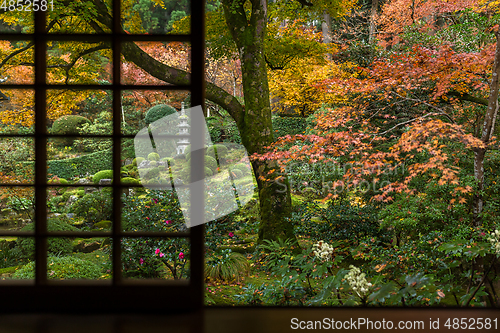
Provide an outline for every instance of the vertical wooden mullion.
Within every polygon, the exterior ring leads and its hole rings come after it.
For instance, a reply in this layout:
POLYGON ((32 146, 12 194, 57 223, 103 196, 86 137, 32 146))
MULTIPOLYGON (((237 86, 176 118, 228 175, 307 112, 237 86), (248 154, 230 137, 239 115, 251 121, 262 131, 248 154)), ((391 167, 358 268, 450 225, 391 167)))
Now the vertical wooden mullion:
POLYGON ((112 231, 113 275, 113 285, 121 284, 122 279, 121 270, 122 266, 121 261, 121 205, 121 189, 120 185, 121 163, 121 128, 120 124, 121 114, 121 38, 121 0, 113 0, 113 28, 112 32, 113 36, 112 48, 113 70, 112 84, 113 90, 113 180, 113 227, 112 231))
POLYGON ((35 281, 36 285, 44 285, 47 281, 47 211, 46 207, 47 171, 47 165, 46 161, 47 157, 46 102, 46 93, 47 89, 46 80, 46 60, 47 38, 45 31, 46 27, 46 16, 44 11, 37 11, 34 15, 35 33, 34 31, 35 45, 34 51, 35 71, 35 135, 34 139, 35 149, 35 251, 35 281))
MULTIPOLYGON (((204 109, 204 97, 205 93, 204 52, 205 0, 191 1, 191 107, 201 105, 204 109)), ((204 277, 204 226, 202 222, 204 221, 204 209, 191 209, 190 214, 191 224, 197 226, 191 228, 190 234, 191 244, 191 271, 190 286, 193 297, 193 305, 195 310, 202 310, 204 301, 203 297, 204 293, 203 287, 204 277)), ((191 151, 191 179, 204 179, 204 156, 203 151, 191 151)), ((190 186, 191 207, 204 207, 204 186, 203 182, 193 182, 190 186)), ((202 133, 201 137, 203 141, 205 136, 204 130, 205 126, 203 122, 195 121, 200 118, 194 117, 191 123, 191 129, 192 133, 202 133)), ((197 144, 192 143, 192 146, 204 146, 204 142, 198 142, 197 144)))

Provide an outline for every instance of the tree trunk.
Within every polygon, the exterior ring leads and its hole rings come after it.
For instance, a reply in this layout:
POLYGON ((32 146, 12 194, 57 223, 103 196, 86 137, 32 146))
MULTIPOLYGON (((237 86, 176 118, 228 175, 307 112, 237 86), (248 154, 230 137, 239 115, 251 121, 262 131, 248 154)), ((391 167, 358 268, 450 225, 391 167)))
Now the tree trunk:
MULTIPOLYGON (((264 58, 263 47, 267 26, 267 0, 251 0, 252 9, 248 18, 244 6, 245 0, 222 0, 226 23, 238 48, 243 76, 242 81, 245 104, 244 108, 234 96, 210 82, 206 82, 206 98, 226 109, 235 121, 241 134, 243 144, 247 150, 251 154, 264 152, 264 147, 270 145, 273 141, 273 137, 266 64, 264 58)), ((280 169, 273 166, 274 162, 264 161, 251 161, 257 179, 259 192, 261 222, 259 232, 259 241, 266 239, 292 239, 296 242, 292 226, 289 221, 291 210, 291 202, 290 191, 286 177, 281 180, 272 182, 264 181, 264 177, 279 177, 277 173, 268 174, 271 169, 280 169)), ((134 42, 124 42, 122 46, 122 53, 127 60, 134 63, 153 76, 165 82, 173 84, 188 84, 190 80, 190 73, 161 63, 142 50, 134 42)), ((101 0, 94 0, 100 11, 97 20, 108 27, 112 27, 112 20, 101 0)), ((94 24, 96 31, 101 32, 99 26, 94 24)))
POLYGON ((371 44, 375 40, 376 30, 376 19, 378 8, 378 6, 379 0, 372 0, 371 12, 370 17, 369 37, 369 43, 371 44))
POLYGON ((496 32, 496 37, 497 43, 491 83, 490 86, 490 92, 488 100, 488 105, 483 124, 481 139, 485 146, 484 148, 477 148, 474 152, 475 157, 474 162, 474 174, 478 187, 474 199, 473 213, 474 223, 477 227, 482 225, 481 216, 483 205, 483 198, 481 193, 484 189, 484 159, 487 147, 492 137, 498 112, 499 83, 500 69, 500 30, 496 32))
MULTIPOLYGON (((224 0, 223 7, 227 25, 238 48, 241 63, 243 92, 245 105, 244 110, 237 124, 243 143, 250 155, 257 153, 264 153, 264 147, 270 145, 274 140, 273 136, 266 63, 263 50, 267 24, 267 0, 251 0, 252 7, 249 19, 243 7, 244 1, 224 0)), ((252 164, 257 180, 259 193, 261 221, 259 231, 259 241, 266 239, 292 239, 296 242, 293 232, 293 227, 289 221, 291 210, 291 202, 290 191, 286 177, 280 181, 268 181, 264 178, 280 176, 276 172, 269 174, 270 170, 277 169, 274 161, 258 160, 253 160, 252 164)))
MULTIPOLYGON (((328 44, 332 42, 331 33, 331 16, 325 11, 323 12, 322 33, 323 39, 323 43, 328 44)), ((328 53, 326 56, 328 60, 332 60, 332 54, 328 53)))

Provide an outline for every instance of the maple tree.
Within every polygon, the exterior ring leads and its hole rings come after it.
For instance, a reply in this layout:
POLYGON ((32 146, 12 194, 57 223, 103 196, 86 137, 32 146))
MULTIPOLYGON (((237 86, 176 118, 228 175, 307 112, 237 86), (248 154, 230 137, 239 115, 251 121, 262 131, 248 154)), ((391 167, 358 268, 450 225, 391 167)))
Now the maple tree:
MULTIPOLYGON (((221 0, 227 32, 236 48, 241 65, 244 105, 231 94, 209 81, 206 85, 206 98, 226 109, 235 121, 241 134, 243 144, 250 154, 263 152, 263 147, 273 142, 273 136, 266 65, 263 50, 267 32, 268 11, 267 1, 221 0)), ((54 1, 54 11, 48 13, 48 30, 54 28, 61 32, 105 33, 111 31, 112 23, 110 1, 94 0, 81 3, 66 0, 54 1)), ((286 222, 290 214, 291 202, 289 192, 281 193, 276 185, 263 182, 258 180, 261 214, 261 228, 259 234, 260 239, 294 238, 292 225, 286 222)), ((133 63, 155 78, 171 84, 187 84, 190 77, 188 72, 159 61, 139 47, 135 42, 123 43, 121 51, 126 61, 133 63)), ((87 57, 90 59, 100 53, 103 57, 111 46, 104 43, 92 45, 81 53, 74 54, 64 63, 58 63, 59 70, 55 69, 54 74, 61 74, 60 68, 67 68, 64 74, 71 77, 65 81, 70 84, 73 67, 81 62, 85 65, 87 57)), ((139 13, 132 8, 133 1, 124 1, 122 7, 123 29, 131 33, 144 33, 139 13)), ((354 1, 317 1, 313 3, 302 1, 305 8, 317 8, 321 14, 326 10, 332 13, 345 13, 348 7, 354 1)), ((273 162, 265 161, 252 161, 255 173, 261 176, 273 169, 273 162)), ((5 22, 12 24, 28 17, 25 13, 16 12, 5 22)), ((161 5, 161 1, 155 0, 155 4, 161 5)))
POLYGON ((434 47, 417 45, 380 57, 366 68, 357 67, 357 74, 346 79, 339 77, 324 81, 323 88, 327 91, 342 92, 351 98, 351 102, 329 109, 325 112, 316 114, 316 128, 308 135, 298 135, 281 138, 270 151, 253 158, 277 160, 283 173, 291 161, 301 160, 312 163, 350 164, 340 180, 334 183, 329 196, 337 196, 342 192, 359 190, 359 184, 372 184, 368 199, 389 202, 395 200, 394 194, 401 193, 420 195, 429 184, 446 187, 449 194, 449 208, 470 203, 473 208, 472 220, 477 227, 482 225, 484 182, 484 167, 486 152, 495 146, 494 128, 498 107, 498 34, 493 19, 485 32, 494 36, 494 43, 485 45, 481 50, 465 52, 445 43, 434 47), (472 172, 475 180, 472 184, 464 177, 465 165, 458 161, 472 157, 474 166, 472 172), (400 165, 405 165, 404 175, 387 175, 387 170, 394 170, 400 165))

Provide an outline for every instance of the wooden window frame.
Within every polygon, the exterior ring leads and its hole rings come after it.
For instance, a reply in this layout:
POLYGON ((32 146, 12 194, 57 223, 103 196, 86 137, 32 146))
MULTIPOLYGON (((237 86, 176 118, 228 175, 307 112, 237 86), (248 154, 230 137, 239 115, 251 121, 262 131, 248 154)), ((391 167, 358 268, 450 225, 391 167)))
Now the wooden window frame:
MULTIPOLYGON (((90 35, 76 34, 46 34, 46 12, 39 11, 34 13, 35 30, 33 34, 1 34, 0 39, 7 40, 35 40, 35 80, 33 85, 1 85, 5 88, 31 88, 35 90, 35 129, 32 135, 9 134, 2 137, 33 137, 35 144, 35 242, 35 281, 11 280, 0 281, 0 294, 5 301, 0 305, 0 312, 5 313, 19 312, 96 313, 163 313, 167 310, 172 311, 198 311, 203 308, 204 294, 203 253, 204 239, 204 228, 202 224, 190 229, 189 233, 167 236, 188 238, 191 245, 189 281, 179 282, 164 280, 142 280, 132 281, 123 279, 121 275, 121 247, 112 245, 113 272, 111 280, 82 281, 75 280, 53 281, 47 279, 47 212, 46 208, 47 188, 47 139, 52 136, 47 133, 46 118, 46 90, 51 89, 102 89, 111 90, 113 95, 113 134, 109 136, 113 141, 113 165, 114 179, 120 179, 121 156, 121 139, 128 137, 122 134, 120 128, 122 91, 132 89, 152 89, 173 90, 182 88, 190 91, 192 106, 200 105, 204 108, 204 16, 205 6, 204 1, 191 0, 191 35, 130 35, 122 32, 120 21, 120 0, 113 0, 113 28, 110 34, 94 34, 90 35), (145 86, 135 87, 121 84, 120 44, 127 41, 151 41, 187 41, 191 43, 191 84, 182 87, 170 86, 145 86), (98 39, 112 43, 113 57, 113 67, 113 82, 110 86, 90 85, 74 85, 68 86, 46 84, 46 56, 47 40, 86 40, 86 38, 98 39)), ((121 229, 121 205, 120 194, 123 186, 116 182, 112 185, 113 191, 113 207, 114 221, 111 233, 112 244, 120 244, 120 239, 126 235, 121 229)), ((204 205, 203 191, 196 191, 196 183, 191 189, 192 205, 204 205)), ((192 153, 191 164, 200 166, 204 163, 202 151, 192 153)), ((204 131, 204 124, 192 121, 191 130, 199 132, 204 131)), ((203 177, 204 168, 192 167, 192 177, 203 177)), ((49 237, 76 236, 81 233, 51 233, 49 237)), ((19 232, 1 231, 0 236, 19 235, 19 232)), ((191 215, 192 221, 203 220, 203 216, 191 215)))

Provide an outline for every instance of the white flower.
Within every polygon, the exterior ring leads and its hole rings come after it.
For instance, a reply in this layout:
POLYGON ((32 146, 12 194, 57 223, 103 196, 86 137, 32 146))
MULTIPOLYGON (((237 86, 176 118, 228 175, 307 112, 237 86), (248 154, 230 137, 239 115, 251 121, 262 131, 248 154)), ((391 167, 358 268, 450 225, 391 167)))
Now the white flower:
POLYGON ((369 288, 373 285, 367 281, 365 277, 365 273, 361 273, 360 269, 350 264, 350 269, 349 273, 345 277, 345 278, 353 290, 361 297, 365 296, 369 292, 369 288))
POLYGON ((500 232, 499 230, 495 230, 495 232, 492 232, 491 235, 492 237, 487 239, 493 244, 491 244, 494 252, 498 255, 496 256, 500 256, 500 232))
POLYGON ((319 241, 319 242, 313 245, 313 254, 320 259, 320 260, 325 261, 331 260, 333 251, 335 249, 323 241, 319 241))

